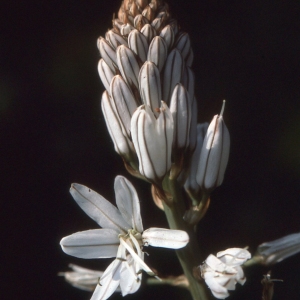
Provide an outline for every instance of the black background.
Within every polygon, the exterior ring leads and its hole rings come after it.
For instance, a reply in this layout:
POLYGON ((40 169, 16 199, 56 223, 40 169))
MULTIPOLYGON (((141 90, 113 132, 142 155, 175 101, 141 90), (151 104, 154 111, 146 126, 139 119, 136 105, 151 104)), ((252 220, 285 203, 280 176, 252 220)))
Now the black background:
MULTIPOLYGON (((89 299, 90 294, 70 287, 57 273, 66 269, 70 262, 93 268, 104 269, 110 261, 85 261, 65 255, 60 249, 59 240, 70 233, 98 227, 77 206, 68 192, 71 182, 86 184, 114 202, 113 181, 117 173, 127 176, 137 188, 141 201, 144 227, 167 226, 163 213, 157 210, 151 201, 148 185, 133 178, 126 173, 109 137, 98 104, 103 90, 97 72, 98 53, 95 40, 110 27, 113 13, 118 11, 119 1, 66 1, 10 1, 1 5, 0 66, 0 112, 2 193, 1 202, 1 264, 4 268, 1 274, 1 299, 89 299)), ((300 201, 300 110, 299 59, 300 1, 248 1, 178 1, 169 2, 173 16, 178 19, 183 30, 189 32, 195 55, 193 67, 196 75, 196 92, 199 110, 199 121, 209 121, 220 110, 223 98, 227 100, 224 118, 231 134, 231 150, 230 159, 223 185, 213 193, 210 210, 199 226, 199 237, 203 257, 229 247, 249 247, 252 254, 260 243, 299 231, 300 201)), ((273 267, 273 277, 283 279, 284 283, 275 283, 275 299, 300 299, 299 274, 300 263, 299 254, 273 267)), ((180 268, 172 250, 149 249, 147 262, 165 274, 180 274, 180 268)), ((261 277, 270 269, 258 267, 247 271, 248 279, 244 287, 233 293, 232 299, 261 299, 261 277)), ((189 299, 188 294, 179 289, 146 287, 127 299, 189 299)), ((110 299, 121 299, 117 293, 110 299)))

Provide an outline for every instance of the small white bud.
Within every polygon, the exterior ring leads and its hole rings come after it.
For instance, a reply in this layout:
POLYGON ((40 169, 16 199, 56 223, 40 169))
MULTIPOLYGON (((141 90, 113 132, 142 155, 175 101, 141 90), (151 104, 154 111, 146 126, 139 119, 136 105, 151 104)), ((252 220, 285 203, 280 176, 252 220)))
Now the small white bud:
POLYGON ((224 122, 223 117, 223 113, 225 101, 224 100, 222 109, 220 115, 215 115, 208 128, 203 144, 201 151, 196 178, 197 182, 203 190, 211 190, 222 184, 226 168, 228 161, 230 146, 230 139, 229 132, 224 122))

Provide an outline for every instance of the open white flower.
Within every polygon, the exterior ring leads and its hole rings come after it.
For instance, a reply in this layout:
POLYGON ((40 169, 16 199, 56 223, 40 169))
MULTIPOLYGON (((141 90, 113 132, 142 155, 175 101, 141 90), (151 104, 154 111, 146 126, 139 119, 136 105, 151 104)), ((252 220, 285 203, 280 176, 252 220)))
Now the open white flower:
POLYGON ((200 266, 202 276, 214 295, 218 299, 226 299, 229 295, 228 290, 235 290, 235 286, 237 282, 243 285, 246 281, 243 270, 241 266, 245 261, 251 258, 251 254, 245 249, 237 248, 230 248, 228 249, 217 253, 217 257, 211 254, 208 256, 203 265, 200 266))
POLYGON ((153 271, 144 263, 144 254, 141 249, 142 246, 153 246, 177 249, 185 246, 188 242, 189 238, 186 232, 178 230, 172 230, 157 228, 153 228, 143 231, 143 227, 140 212, 139 200, 136 191, 130 182, 125 178, 121 176, 117 176, 114 185, 116 197, 117 208, 103 197, 85 186, 78 184, 72 184, 70 192, 77 203, 88 215, 103 228, 90 230, 75 233, 62 239, 60 243, 63 251, 68 254, 77 257, 91 259, 117 257, 108 267, 102 275, 91 299, 96 300, 106 299, 120 286, 123 296, 136 292, 140 285, 142 275, 140 271, 144 270, 150 275, 155 275, 153 271))

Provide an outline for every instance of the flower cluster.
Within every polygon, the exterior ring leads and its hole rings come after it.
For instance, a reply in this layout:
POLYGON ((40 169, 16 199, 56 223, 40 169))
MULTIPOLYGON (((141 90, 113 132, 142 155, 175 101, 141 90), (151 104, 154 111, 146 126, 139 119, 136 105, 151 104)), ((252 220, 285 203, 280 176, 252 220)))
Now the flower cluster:
POLYGON ((141 218, 139 200, 136 191, 130 182, 122 176, 117 176, 115 181, 116 207, 100 195, 85 186, 77 184, 72 184, 70 192, 77 203, 91 218, 99 224, 102 228, 79 232, 63 238, 60 243, 63 251, 68 254, 80 258, 116 258, 108 267, 102 275, 91 299, 96 300, 107 299, 119 286, 123 296, 136 292, 140 286, 142 275, 141 270, 145 271, 152 276, 156 274, 148 267, 144 261, 144 254, 142 250, 142 246, 150 246, 170 248, 176 249, 184 247, 189 241, 189 237, 185 231, 165 229, 161 228, 151 228, 144 231, 141 218))
POLYGON ((188 166, 188 162, 196 144, 197 106, 194 94, 194 75, 191 67, 193 56, 189 35, 181 31, 176 21, 170 15, 168 5, 162 1, 127 1, 123 2, 118 14, 118 18, 113 20, 113 28, 106 33, 105 38, 100 37, 97 43, 101 58, 98 65, 98 72, 106 90, 103 94, 101 104, 106 123, 116 151, 122 156, 126 166, 134 175, 142 177, 153 183, 160 184, 167 173, 172 169, 175 177, 188 166))
POLYGON ((229 295, 228 290, 235 290, 235 286, 237 282, 243 285, 246 281, 243 270, 241 267, 247 260, 251 258, 251 254, 245 249, 235 248, 231 248, 224 251, 218 252, 216 256, 210 254, 205 261, 203 265, 200 266, 202 276, 216 298, 221 299, 226 299, 229 295))

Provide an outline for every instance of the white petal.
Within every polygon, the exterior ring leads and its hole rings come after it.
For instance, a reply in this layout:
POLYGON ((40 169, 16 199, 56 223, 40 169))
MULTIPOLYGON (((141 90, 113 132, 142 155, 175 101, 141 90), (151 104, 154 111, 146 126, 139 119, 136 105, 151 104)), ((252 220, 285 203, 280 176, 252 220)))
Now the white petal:
POLYGON ((205 280, 206 284, 208 285, 211 290, 211 291, 216 298, 219 299, 224 299, 228 297, 229 295, 228 290, 219 284, 218 283, 215 279, 214 277, 206 279, 205 280))
POLYGON ((186 245, 189 241, 189 237, 187 233, 185 231, 179 230, 174 230, 159 228, 151 228, 146 230, 145 230, 143 234, 142 235, 144 245, 146 246, 150 245, 150 246, 167 248, 178 249, 186 246, 186 245))
POLYGON ((132 184, 123 176, 117 176, 115 180, 115 184, 114 186, 116 198, 116 202, 119 209, 124 219, 131 227, 139 232, 143 231, 142 219, 141 219, 139 198, 136 191, 132 184))
POLYGON ((245 249, 239 248, 230 248, 224 251, 221 251, 217 253, 217 257, 224 263, 227 265, 232 266, 237 266, 241 265, 249 259, 251 258, 251 255, 249 251, 245 249))
POLYGON ((68 266, 75 272, 72 273, 76 273, 79 277, 82 274, 87 274, 92 275, 99 278, 103 275, 104 272, 103 271, 99 271, 86 268, 73 264, 69 264, 68 266))
POLYGON ((104 300, 109 298, 115 291, 118 288, 120 280, 120 271, 122 262, 120 260, 116 259, 108 266, 96 287, 91 299, 89 300, 104 300))
POLYGON ((68 282, 73 286, 80 289, 87 291, 94 291, 95 288, 100 278, 103 274, 103 271, 97 271, 81 267, 81 266, 70 264, 69 267, 74 271, 62 272, 58 274, 60 276, 64 276, 66 281, 68 282))
POLYGON ((215 281, 219 284, 224 287, 228 290, 235 290, 236 287, 235 287, 237 280, 236 282, 235 274, 233 275, 227 275, 225 274, 217 277, 215 277, 215 281))
POLYGON ((222 273, 226 272, 234 274, 237 273, 237 270, 233 267, 228 266, 224 263, 218 258, 215 256, 211 254, 207 257, 207 258, 205 262, 211 269, 220 273, 222 273))
POLYGON ((103 197, 94 191, 83 185, 73 183, 70 188, 70 192, 77 203, 85 212, 87 214, 103 228, 108 228, 113 229, 120 233, 125 233, 130 228, 123 218, 119 210, 113 205, 103 197))
MULTIPOLYGON (((131 262, 123 262, 121 271, 120 272, 120 285, 123 297, 128 294, 131 294, 136 292, 139 288, 141 284, 141 280, 142 274, 140 273, 137 277, 132 274, 136 273, 134 266, 136 266, 131 262), (127 268, 131 268, 132 270, 131 271, 127 268)), ((132 261, 132 259, 130 255, 127 256, 131 258, 132 261)))
POLYGON ((80 258, 89 258, 87 259, 96 258, 106 258, 115 257, 120 243, 118 236, 118 232, 112 229, 98 229, 92 230, 78 232, 63 238, 60 243, 63 251, 68 254, 80 258))

